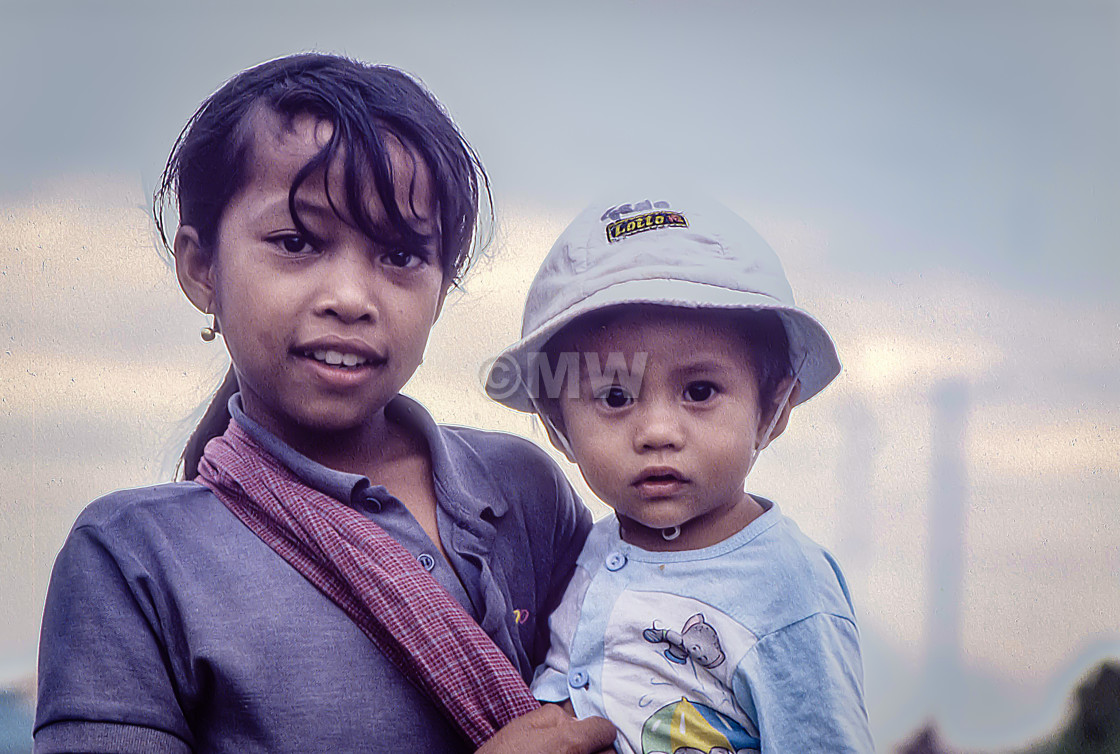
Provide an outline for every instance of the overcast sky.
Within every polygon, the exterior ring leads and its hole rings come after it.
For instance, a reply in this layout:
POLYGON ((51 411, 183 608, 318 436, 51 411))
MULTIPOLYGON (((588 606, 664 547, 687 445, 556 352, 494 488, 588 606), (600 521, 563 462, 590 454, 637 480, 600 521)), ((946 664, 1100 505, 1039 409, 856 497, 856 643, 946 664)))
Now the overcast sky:
POLYGON ((959 745, 989 745, 1043 732, 1064 711, 1060 701, 1080 672, 1101 657, 1120 654, 1120 460, 1120 304, 1120 211, 1120 6, 1115 2, 996 0, 957 2, 607 2, 509 3, 0 2, 0 480, 0 613, 0 682, 29 673, 50 564, 76 514, 90 499, 113 488, 162 480, 195 410, 225 365, 220 347, 197 340, 201 319, 187 304, 155 249, 144 209, 172 142, 200 101, 237 70, 278 55, 315 48, 397 65, 421 77, 457 119, 490 171, 499 223, 494 246, 437 326, 425 365, 409 389, 445 421, 509 429, 545 441, 532 422, 485 402, 477 370, 516 333, 525 287, 556 233, 604 185, 632 175, 678 176, 723 198, 752 222, 781 255, 800 301, 821 318, 837 340, 846 371, 833 387, 795 413, 791 429, 760 461, 750 487, 775 498, 810 534, 838 552, 852 578, 868 648, 868 696, 881 746, 936 713, 959 745), (959 595, 957 705, 926 669, 933 638, 929 595, 950 568, 928 535, 942 488, 931 470, 938 452, 962 461, 961 579, 947 586, 959 595), (947 446, 938 436, 938 390, 962 389, 965 429, 947 446))

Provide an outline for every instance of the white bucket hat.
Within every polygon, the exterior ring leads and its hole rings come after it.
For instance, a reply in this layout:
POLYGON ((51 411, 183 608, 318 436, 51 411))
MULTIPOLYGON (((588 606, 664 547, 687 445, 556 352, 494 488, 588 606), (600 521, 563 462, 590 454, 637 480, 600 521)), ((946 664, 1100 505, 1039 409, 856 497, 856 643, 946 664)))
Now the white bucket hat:
MULTIPOLYGON (((791 363, 802 387, 796 403, 803 402, 823 389, 840 371, 840 363, 831 337, 816 319, 795 305, 792 292, 777 255, 745 220, 712 199, 665 194, 643 198, 630 195, 625 203, 605 201, 592 204, 571 223, 554 244, 530 286, 524 312, 521 339, 503 351, 489 366, 486 389, 489 396, 504 405, 525 412, 539 412, 530 388, 530 370, 539 367, 539 356, 549 339, 580 316, 621 304, 650 304, 689 308, 773 310, 780 316, 788 335, 791 363)), ((555 428, 542 416, 556 443, 555 428)), ((556 442, 564 451, 566 443, 556 442)))

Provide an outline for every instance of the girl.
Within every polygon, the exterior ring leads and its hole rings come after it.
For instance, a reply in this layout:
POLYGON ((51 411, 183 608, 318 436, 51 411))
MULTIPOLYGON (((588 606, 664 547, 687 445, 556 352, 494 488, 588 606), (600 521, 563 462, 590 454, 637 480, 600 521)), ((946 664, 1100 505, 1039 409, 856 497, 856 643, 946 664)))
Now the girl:
POLYGON ((157 218, 177 198, 180 224, 171 244, 180 285, 193 305, 213 317, 202 338, 222 334, 233 364, 224 389, 215 400, 184 454, 185 482, 113 493, 91 504, 80 516, 57 559, 47 598, 40 649, 35 751, 174 752, 343 752, 392 748, 432 752, 467 751, 488 739, 484 752, 559 749, 587 752, 609 745, 614 733, 605 721, 575 722, 554 707, 535 709, 523 684, 547 648, 545 616, 563 587, 589 526, 588 516, 556 468, 530 443, 508 436, 436 425, 422 406, 398 394, 419 364, 447 290, 467 269, 480 189, 487 179, 473 153, 433 97, 401 71, 311 53, 273 61, 239 74, 200 106, 173 149, 157 198, 157 218))

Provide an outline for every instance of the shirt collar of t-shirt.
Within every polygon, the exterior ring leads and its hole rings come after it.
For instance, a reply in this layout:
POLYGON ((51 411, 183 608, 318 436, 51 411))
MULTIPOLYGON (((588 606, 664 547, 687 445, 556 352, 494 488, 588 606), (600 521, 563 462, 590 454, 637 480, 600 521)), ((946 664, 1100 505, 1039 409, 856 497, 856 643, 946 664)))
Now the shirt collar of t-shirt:
MULTIPOLYGON (((485 511, 495 516, 504 516, 508 504, 503 495, 477 487, 487 481, 460 468, 462 460, 448 448, 448 441, 440 427, 421 404, 403 395, 399 395, 386 406, 386 412, 395 419, 418 430, 429 446, 438 497, 450 496, 467 520, 482 518, 485 511)), ((391 501, 398 502, 383 486, 375 484, 363 475, 339 471, 320 464, 292 448, 244 413, 239 393, 230 398, 228 406, 231 415, 253 439, 311 487, 350 505, 358 506, 367 501, 379 506, 391 501)))

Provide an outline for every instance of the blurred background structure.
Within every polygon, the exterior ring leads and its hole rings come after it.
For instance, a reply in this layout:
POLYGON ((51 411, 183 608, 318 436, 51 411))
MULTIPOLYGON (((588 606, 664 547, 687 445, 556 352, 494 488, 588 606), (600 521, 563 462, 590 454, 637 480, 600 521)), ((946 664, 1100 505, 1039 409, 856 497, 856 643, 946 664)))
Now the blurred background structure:
POLYGON ((227 364, 221 346, 197 339, 204 318, 189 307, 155 246, 148 211, 151 191, 178 131, 204 97, 241 68, 287 53, 319 49, 400 66, 422 78, 458 120, 491 172, 497 221, 489 254, 446 305, 421 370, 407 389, 444 421, 519 432, 548 445, 535 423, 485 400, 478 378, 487 358, 516 336, 525 289, 554 236, 605 185, 644 175, 684 179, 723 199, 753 223, 782 257, 800 302, 822 319, 838 343, 845 371, 829 390, 795 411, 787 434, 760 458, 749 488, 771 498, 845 564, 862 623, 870 719, 881 751, 1116 751, 1057 747, 1116 700, 1105 663, 1120 659, 1120 252, 1120 4, 1115 0, 854 0, 842 4, 819 0, 572 0, 562 3, 343 2, 39 2, 0 0, 0 420, 0 751, 27 751, 39 619, 54 556, 81 507, 109 490, 170 479, 183 440, 227 364))
MULTIPOLYGON (((1079 685, 1071 699, 1069 717, 1059 730, 1024 748, 1014 750, 1020 754, 1117 754, 1120 750, 1120 664, 1107 662, 1102 664, 1079 685)), ((924 727, 896 750, 898 754, 958 754, 956 750, 946 747, 941 741, 935 725, 931 723, 924 727)))

